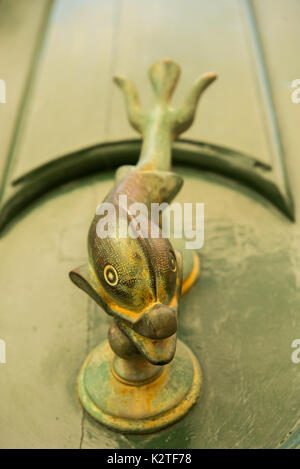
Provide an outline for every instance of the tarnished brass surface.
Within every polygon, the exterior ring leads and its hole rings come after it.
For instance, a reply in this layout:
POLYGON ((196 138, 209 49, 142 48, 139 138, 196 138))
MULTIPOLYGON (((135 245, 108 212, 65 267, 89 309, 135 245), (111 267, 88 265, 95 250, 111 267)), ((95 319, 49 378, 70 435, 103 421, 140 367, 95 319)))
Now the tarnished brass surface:
POLYGON ((199 395, 202 384, 202 374, 197 361, 190 349, 180 341, 178 341, 176 354, 172 362, 164 367, 155 380, 142 382, 138 385, 120 380, 115 373, 110 373, 113 367, 114 355, 107 342, 102 343, 92 351, 85 361, 78 377, 77 390, 80 401, 91 416, 100 422, 118 431, 129 433, 150 433, 165 427, 179 420, 195 403, 199 395))
POLYGON ((194 356, 181 345, 172 366, 163 368, 175 358, 178 322, 178 307, 180 296, 188 291, 199 274, 199 260, 195 252, 183 250, 182 239, 173 243, 163 236, 158 222, 159 237, 151 237, 150 230, 151 203, 170 203, 183 185, 182 176, 171 172, 171 148, 173 140, 192 124, 200 95, 217 76, 213 73, 205 74, 195 82, 181 107, 173 108, 169 102, 181 71, 178 64, 168 59, 157 61, 150 69, 149 74, 155 95, 155 105, 149 113, 141 109, 137 92, 133 84, 125 78, 116 77, 115 81, 124 93, 127 112, 130 123, 144 138, 139 160, 136 166, 122 166, 117 171, 115 185, 103 201, 116 209, 112 213, 108 212, 106 219, 114 227, 113 218, 117 214, 117 226, 112 237, 99 237, 97 229, 104 215, 95 214, 88 235, 89 264, 69 273, 72 281, 85 291, 113 318, 108 337, 112 352, 106 352, 107 347, 97 347, 83 367, 79 380, 79 397, 86 410, 101 422, 119 430, 141 432, 149 432, 168 425, 186 413, 200 392, 201 380, 194 356), (147 214, 140 214, 145 224, 137 223, 127 206, 138 202, 147 207, 147 214), (122 237, 119 232, 121 223, 132 226, 136 233, 135 237, 122 237), (120 196, 126 196, 126 206, 120 204, 120 196), (126 394, 126 399, 121 399, 122 392, 126 394), (111 359, 113 351, 117 358, 111 359), (124 391, 129 387, 130 393, 124 391))

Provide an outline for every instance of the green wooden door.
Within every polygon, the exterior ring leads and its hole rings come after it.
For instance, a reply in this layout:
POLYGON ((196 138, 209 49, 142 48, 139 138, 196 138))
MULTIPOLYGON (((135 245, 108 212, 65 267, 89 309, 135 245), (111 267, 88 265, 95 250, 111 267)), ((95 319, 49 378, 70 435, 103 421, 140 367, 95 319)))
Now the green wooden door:
MULTIPOLYGON (((292 103, 292 81, 300 77, 297 53, 300 7, 298 0, 215 0, 211 1, 65 0, 23 0, 1 0, 0 5, 0 78, 6 82, 6 103, 0 103, 0 156, 2 209, 20 187, 13 188, 11 182, 23 174, 64 154, 97 144, 112 143, 98 161, 95 174, 71 181, 39 197, 22 211, 17 212, 30 192, 30 178, 19 193, 17 211, 11 203, 9 213, 19 213, 2 231, 0 243, 0 277, 1 293, 0 338, 6 343, 6 363, 0 365, 0 447, 53 448, 232 448, 299 447, 300 365, 292 361, 292 342, 300 337, 299 304, 300 292, 299 157, 300 104, 292 103), (145 71, 153 61, 166 56, 178 61, 184 70, 174 101, 179 102, 190 83, 199 73, 214 70, 219 74, 219 80, 203 98, 194 126, 183 136, 190 141, 176 143, 176 170, 185 176, 185 184, 177 199, 181 202, 205 202, 205 243, 200 252, 202 271, 197 284, 181 302, 179 335, 192 349, 199 359, 204 373, 204 388, 201 400, 181 422, 159 433, 146 436, 131 436, 114 433, 91 420, 78 404, 75 393, 76 375, 87 353, 107 335, 108 319, 95 304, 70 283, 67 272, 86 261, 86 234, 96 206, 111 187, 114 166, 135 156, 139 143, 127 143, 118 147, 117 142, 137 138, 127 123, 121 98, 111 79, 115 72, 128 76, 137 83, 145 106, 151 104, 152 95, 145 71), (220 146, 216 156, 210 146, 192 144, 200 141, 220 146), (225 152, 223 147, 236 149, 237 153, 225 152), (240 153, 252 155, 254 159, 245 159, 240 153)), ((61 166, 59 162, 54 172, 58 180, 61 166)))

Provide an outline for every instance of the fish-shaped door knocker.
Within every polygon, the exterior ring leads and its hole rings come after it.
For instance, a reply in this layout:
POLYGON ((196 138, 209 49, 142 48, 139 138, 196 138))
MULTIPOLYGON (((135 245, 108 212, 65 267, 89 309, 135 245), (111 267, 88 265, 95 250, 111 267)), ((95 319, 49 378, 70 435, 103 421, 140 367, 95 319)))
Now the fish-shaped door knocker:
POLYGON ((215 73, 208 73, 197 79, 187 95, 181 107, 171 107, 170 100, 179 77, 181 67, 175 62, 165 58, 153 64, 149 73, 155 96, 155 105, 148 113, 141 109, 136 89, 132 82, 122 77, 115 77, 115 82, 124 94, 129 123, 142 135, 143 142, 140 156, 136 166, 123 166, 117 169, 114 186, 97 209, 88 233, 88 263, 70 273, 71 280, 93 298, 112 318, 107 341, 99 345, 89 354, 82 367, 78 378, 77 389, 79 398, 86 411, 100 422, 118 431, 137 433, 148 433, 167 426, 181 418, 195 402, 200 393, 202 380, 201 371, 197 360, 189 348, 177 338, 179 298, 194 284, 199 272, 199 257, 193 250, 185 249, 178 239, 169 239, 163 235, 161 216, 153 217, 154 209, 170 203, 179 191, 183 183, 182 177, 171 171, 172 141, 190 127, 194 119, 197 103, 202 93, 216 78, 215 73), (133 207, 138 210, 138 217, 134 215, 133 207))

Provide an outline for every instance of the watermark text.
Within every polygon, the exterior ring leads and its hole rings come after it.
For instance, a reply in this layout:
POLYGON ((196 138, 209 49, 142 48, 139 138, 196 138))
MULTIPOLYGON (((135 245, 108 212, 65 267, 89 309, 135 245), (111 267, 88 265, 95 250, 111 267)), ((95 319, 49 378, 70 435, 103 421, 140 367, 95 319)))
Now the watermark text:
POLYGON ((178 203, 169 204, 167 203, 151 203, 149 209, 146 204, 135 202, 128 205, 127 195, 120 193, 117 211, 114 204, 106 202, 102 203, 97 207, 96 214, 100 217, 96 226, 96 232, 98 237, 102 239, 109 238, 128 238, 126 237, 136 238, 140 237, 147 238, 170 238, 185 239, 185 249, 201 249, 204 243, 204 203, 185 203, 182 205, 178 203))
POLYGON ((0 80, 0 103, 5 104, 6 102, 6 84, 5 80, 1 79, 0 80))
POLYGON ((299 364, 300 362, 300 339, 296 339, 292 342, 291 346, 294 350, 295 349, 292 354, 291 359, 294 364, 299 364))
POLYGON ((291 84, 291 87, 296 89, 292 92, 291 96, 291 99, 294 104, 296 104, 300 103, 300 78, 293 80, 291 84))
POLYGON ((6 364, 6 342, 2 339, 0 339, 0 364, 6 364))

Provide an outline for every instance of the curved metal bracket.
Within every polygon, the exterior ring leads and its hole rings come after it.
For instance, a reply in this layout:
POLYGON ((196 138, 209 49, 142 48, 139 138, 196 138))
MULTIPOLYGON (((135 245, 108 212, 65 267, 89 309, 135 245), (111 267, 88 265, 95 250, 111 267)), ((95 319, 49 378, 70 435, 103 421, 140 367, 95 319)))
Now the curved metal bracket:
MULTIPOLYGON (((141 148, 141 140, 127 140, 118 142, 106 143, 85 148, 57 158, 32 170, 12 182, 13 192, 2 205, 0 212, 0 233, 19 214, 33 202, 50 191, 68 182, 95 174, 100 171, 112 170, 123 164, 136 164, 141 148)), ((271 166, 267 165, 252 157, 232 149, 203 142, 192 141, 185 139, 176 140, 173 147, 173 160, 176 164, 214 172, 227 176, 251 188, 268 200, 293 222, 294 218, 294 206, 291 194, 287 188, 282 189, 278 185, 274 171, 271 166)))

